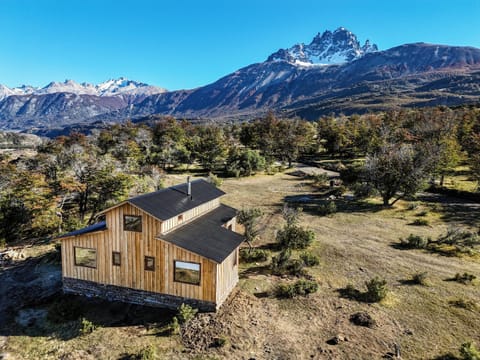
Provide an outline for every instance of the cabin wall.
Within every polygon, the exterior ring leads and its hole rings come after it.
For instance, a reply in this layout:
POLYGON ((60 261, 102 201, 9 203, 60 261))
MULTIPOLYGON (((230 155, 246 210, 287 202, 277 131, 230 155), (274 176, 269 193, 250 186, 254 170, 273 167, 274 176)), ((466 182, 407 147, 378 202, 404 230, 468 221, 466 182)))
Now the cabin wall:
POLYGON ((239 257, 238 248, 232 252, 222 263, 217 265, 217 274, 216 279, 217 283, 216 292, 216 299, 217 307, 221 305, 226 299, 239 280, 238 273, 238 267, 239 257))
MULTIPOLYGON (((78 293, 87 293, 85 286, 91 289, 92 294, 97 294, 99 290, 94 288, 94 284, 109 285, 110 294, 117 288, 125 288, 148 292, 171 295, 175 297, 195 299, 215 304, 216 298, 216 263, 166 242, 155 238, 161 233, 161 222, 128 203, 106 212, 107 230, 99 232, 62 239, 62 272, 64 279, 64 283, 70 284, 71 289, 76 288, 78 293), (201 278, 200 285, 185 284, 174 281, 174 260, 201 263, 201 278), (74 246, 97 249, 97 268, 91 268, 75 265, 74 258, 74 246), (142 215, 142 232, 123 231, 123 215, 142 215), (155 271, 144 270, 144 256, 150 256, 155 258, 155 271), (121 266, 113 265, 112 258, 112 252, 121 252, 121 266), (90 283, 81 284, 70 281, 72 279, 82 280, 90 283), (70 282, 65 282, 66 277, 70 282)), ((122 300, 121 294, 117 291, 109 298, 122 300)), ((213 202, 207 206, 214 206, 213 202)))
POLYGON ((165 275, 165 292, 172 295, 189 298, 201 299, 206 301, 215 302, 216 300, 216 263, 165 241, 161 240, 156 241, 163 243, 165 247, 164 258, 164 263, 169 265, 164 269, 165 275), (196 263, 200 263, 200 285, 196 285, 178 282, 174 281, 174 261, 182 261, 196 263))
POLYGON ((218 198, 210 201, 197 207, 183 213, 179 215, 164 221, 162 224, 161 233, 164 234, 168 232, 173 230, 180 225, 182 225, 206 213, 220 205, 220 201, 218 198))

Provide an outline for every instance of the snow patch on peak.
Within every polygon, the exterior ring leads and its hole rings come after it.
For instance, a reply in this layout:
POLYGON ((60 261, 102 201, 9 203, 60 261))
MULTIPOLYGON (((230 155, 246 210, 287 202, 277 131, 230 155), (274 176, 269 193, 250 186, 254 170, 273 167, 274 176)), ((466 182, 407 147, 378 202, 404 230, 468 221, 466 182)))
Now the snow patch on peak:
POLYGON ((319 32, 313 39, 310 44, 306 45, 303 43, 296 44, 288 49, 281 49, 268 57, 267 62, 276 61, 286 61, 292 64, 331 65, 336 64, 341 64, 352 61, 361 57, 366 53, 378 51, 377 45, 371 44, 368 39, 362 47, 355 34, 342 27, 340 27, 332 32, 328 30, 324 31, 321 35, 319 32))
POLYGON ((79 95, 110 96, 148 96, 154 94, 162 93, 167 91, 166 89, 154 86, 121 77, 117 79, 111 79, 96 85, 84 82, 80 84, 72 80, 68 79, 63 82, 51 82, 43 88, 36 88, 31 86, 25 85, 15 88, 10 88, 0 84, 0 100, 13 95, 41 95, 57 93, 63 93, 79 95))

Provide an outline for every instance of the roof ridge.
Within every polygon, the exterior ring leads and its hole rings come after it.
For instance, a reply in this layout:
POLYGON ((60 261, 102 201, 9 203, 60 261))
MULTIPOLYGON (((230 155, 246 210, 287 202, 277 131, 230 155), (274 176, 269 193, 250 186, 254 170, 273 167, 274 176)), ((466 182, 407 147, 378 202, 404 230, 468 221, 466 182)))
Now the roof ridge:
MULTIPOLYGON (((142 198, 148 196, 150 196, 171 190, 182 192, 177 188, 183 185, 187 185, 189 183, 187 182, 186 182, 174 185, 161 189, 151 192, 134 196, 126 200, 127 202, 136 199, 142 198)), ((205 179, 201 178, 190 181, 190 183, 195 183, 201 181, 207 182, 205 179)))

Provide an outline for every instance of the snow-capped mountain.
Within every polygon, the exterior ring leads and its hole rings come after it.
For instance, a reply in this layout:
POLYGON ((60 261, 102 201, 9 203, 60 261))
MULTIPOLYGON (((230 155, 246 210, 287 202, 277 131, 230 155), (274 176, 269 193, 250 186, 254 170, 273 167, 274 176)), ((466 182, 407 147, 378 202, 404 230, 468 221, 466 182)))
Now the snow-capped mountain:
POLYGON ((480 98, 480 49, 470 47, 427 44, 423 43, 407 44, 381 51, 367 40, 362 47, 355 35, 344 28, 317 34, 309 45, 298 44, 288 49, 282 49, 273 54, 264 62, 249 65, 223 77, 215 82, 195 89, 168 92, 163 89, 126 79, 109 80, 97 85, 81 84, 68 80, 62 83, 52 83, 41 89, 26 86, 12 89, 0 85, 0 129, 40 131, 54 131, 70 126, 70 130, 80 123, 87 124, 102 122, 106 123, 140 118, 158 114, 190 119, 247 120, 273 110, 285 116, 292 115, 314 120, 325 114, 340 113, 347 114, 411 106, 459 105, 478 102, 480 98))
POLYGON ((150 95, 162 93, 167 91, 166 89, 131 80, 122 77, 118 79, 111 79, 96 85, 85 83, 78 83, 72 80, 66 80, 63 82, 52 82, 42 88, 38 88, 26 85, 15 88, 10 88, 0 84, 0 100, 13 95, 40 95, 60 93, 69 93, 79 95, 110 96, 121 96, 126 95, 135 97, 140 96, 144 97, 150 95))
POLYGON ((318 33, 313 39, 310 44, 306 45, 303 43, 296 44, 288 49, 281 49, 268 57, 267 62, 282 61, 286 61, 292 64, 307 66, 310 65, 324 65, 343 64, 358 59, 367 53, 378 51, 377 44, 371 44, 368 39, 362 47, 355 34, 342 27, 332 32, 327 30, 322 34, 318 33))
POLYGON ((166 89, 131 80, 122 77, 118 79, 111 79, 97 85, 96 88, 97 94, 100 96, 113 96, 122 94, 135 95, 151 95, 166 92, 166 89))

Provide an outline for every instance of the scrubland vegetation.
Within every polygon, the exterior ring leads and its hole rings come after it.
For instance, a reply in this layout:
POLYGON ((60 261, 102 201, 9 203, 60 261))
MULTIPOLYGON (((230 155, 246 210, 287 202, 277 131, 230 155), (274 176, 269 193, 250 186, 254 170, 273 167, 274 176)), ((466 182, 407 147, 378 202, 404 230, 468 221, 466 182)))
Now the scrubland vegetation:
MULTIPOLYGON (((401 356, 406 359, 476 359, 480 342, 480 287, 477 280, 480 275, 480 193, 480 108, 438 108, 321 119, 317 122, 278 119, 273 115, 244 124, 224 125, 197 125, 162 117, 153 128, 127 123, 89 135, 73 134, 44 142, 36 148, 36 155, 17 158, 2 157, 0 165, 0 239, 5 246, 40 244, 54 251, 49 238, 95 221, 96 213, 129 196, 185 181, 186 175, 205 176, 226 192, 223 202, 240 209, 239 219, 248 241, 241 251, 240 285, 217 314, 196 314, 195 309, 182 308, 179 313, 152 312, 148 316, 138 309, 58 295, 39 304, 26 304, 27 309, 46 310, 44 317, 30 325, 22 325, 13 315, 3 333, 3 351, 25 358, 146 358, 276 358, 366 359, 401 356), (340 172, 342 183, 332 187, 327 176, 293 176, 291 167, 298 161, 340 172)), ((0 276, 5 280, 15 277, 7 268, 0 276)), ((25 262, 43 255, 34 253, 25 262)))

